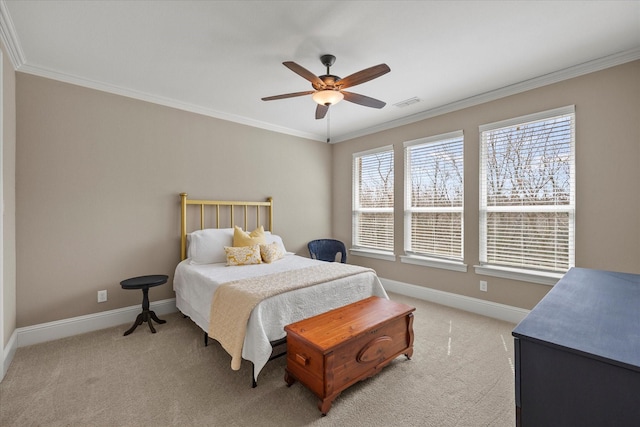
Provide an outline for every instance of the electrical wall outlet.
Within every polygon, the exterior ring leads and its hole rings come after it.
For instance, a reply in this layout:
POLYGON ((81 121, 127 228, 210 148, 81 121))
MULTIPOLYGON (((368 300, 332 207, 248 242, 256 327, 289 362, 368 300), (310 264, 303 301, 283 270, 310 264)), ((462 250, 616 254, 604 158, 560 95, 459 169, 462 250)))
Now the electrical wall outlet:
POLYGON ((107 300, 107 290, 99 290, 97 294, 97 302, 99 303, 106 302, 107 300))
POLYGON ((480 281, 480 290, 484 292, 487 292, 487 282, 485 281, 480 281))

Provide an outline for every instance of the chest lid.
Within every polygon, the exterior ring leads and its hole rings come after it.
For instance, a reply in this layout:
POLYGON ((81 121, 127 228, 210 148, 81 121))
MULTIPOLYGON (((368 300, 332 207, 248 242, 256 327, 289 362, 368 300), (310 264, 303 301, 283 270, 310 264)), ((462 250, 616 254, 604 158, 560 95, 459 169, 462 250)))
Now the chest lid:
POLYGON ((298 338, 307 342, 322 351, 328 350, 342 343, 363 334, 371 332, 380 326, 394 319, 404 317, 415 310, 415 308, 404 304, 374 296, 286 326, 284 331, 295 334, 298 338))

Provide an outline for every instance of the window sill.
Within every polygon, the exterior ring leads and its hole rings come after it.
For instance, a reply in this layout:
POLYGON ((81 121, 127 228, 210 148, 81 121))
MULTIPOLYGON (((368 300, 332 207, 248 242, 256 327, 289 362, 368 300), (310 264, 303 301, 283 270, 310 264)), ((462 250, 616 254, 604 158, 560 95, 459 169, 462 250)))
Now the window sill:
POLYGON ((539 271, 502 267, 492 266, 484 266, 476 265, 474 268, 476 274, 503 278, 529 282, 534 283, 552 286, 556 284, 563 276, 565 274, 559 273, 539 272, 539 271))
POLYGON ((350 248, 349 251, 351 255, 371 258, 389 261, 396 261, 396 256, 392 253, 378 250, 361 248, 350 248))
POLYGON ((405 256, 400 256, 401 262, 404 263, 449 270, 454 271, 463 272, 467 272, 467 265, 462 262, 450 261, 439 259, 422 256, 412 255, 403 255, 405 256))

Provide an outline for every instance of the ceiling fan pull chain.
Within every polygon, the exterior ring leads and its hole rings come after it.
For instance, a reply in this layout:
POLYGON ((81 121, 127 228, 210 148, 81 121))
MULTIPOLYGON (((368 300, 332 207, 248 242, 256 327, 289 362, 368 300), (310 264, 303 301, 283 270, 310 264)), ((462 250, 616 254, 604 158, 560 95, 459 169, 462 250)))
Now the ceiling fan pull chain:
POLYGON ((330 143, 330 114, 331 116, 330 108, 328 112, 327 110, 327 115, 326 119, 327 123, 327 137, 326 142, 329 143, 330 143))

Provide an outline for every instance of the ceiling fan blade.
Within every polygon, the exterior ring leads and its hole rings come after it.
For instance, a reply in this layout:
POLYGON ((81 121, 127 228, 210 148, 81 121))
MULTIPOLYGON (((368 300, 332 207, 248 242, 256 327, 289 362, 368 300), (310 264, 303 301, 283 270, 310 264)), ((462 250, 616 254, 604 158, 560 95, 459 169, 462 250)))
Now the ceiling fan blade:
POLYGON ((373 108, 381 109, 387 104, 382 101, 369 97, 351 92, 341 91, 344 96, 344 100, 361 105, 373 108))
POLYGON ((385 64, 380 64, 360 71, 341 79, 337 82, 337 86, 342 89, 358 85, 381 76, 389 72, 390 72, 390 68, 385 64))
POLYGON ((326 115, 329 109, 329 105, 324 105, 318 104, 316 110, 315 118, 318 119, 323 119, 326 115))
POLYGON ((282 99, 301 96, 307 95, 315 93, 315 91, 305 91, 303 92, 298 92, 272 96, 261 98, 264 101, 268 101, 282 99))
POLYGON ((324 82, 317 76, 308 70, 292 61, 287 61, 282 63, 288 68, 297 74, 311 82, 315 86, 313 87, 319 86, 323 88, 325 87, 324 82))

